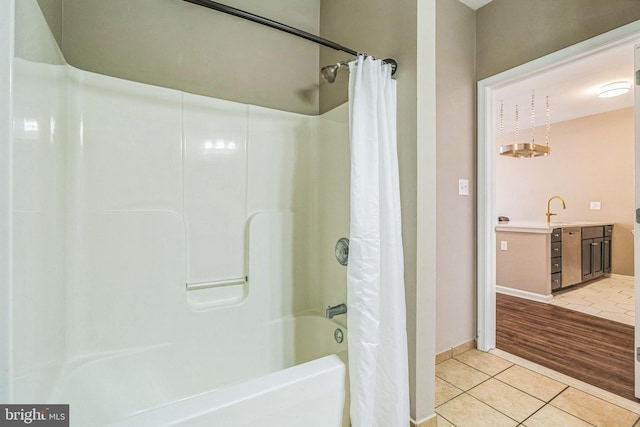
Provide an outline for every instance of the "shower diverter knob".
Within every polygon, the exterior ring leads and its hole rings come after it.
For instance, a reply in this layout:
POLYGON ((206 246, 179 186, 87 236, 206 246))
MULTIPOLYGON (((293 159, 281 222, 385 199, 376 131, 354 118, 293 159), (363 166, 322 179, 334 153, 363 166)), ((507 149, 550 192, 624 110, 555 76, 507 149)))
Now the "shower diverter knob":
POLYGON ((349 246, 349 239, 344 237, 338 240, 335 246, 335 255, 337 260, 341 265, 345 266, 348 264, 349 246))

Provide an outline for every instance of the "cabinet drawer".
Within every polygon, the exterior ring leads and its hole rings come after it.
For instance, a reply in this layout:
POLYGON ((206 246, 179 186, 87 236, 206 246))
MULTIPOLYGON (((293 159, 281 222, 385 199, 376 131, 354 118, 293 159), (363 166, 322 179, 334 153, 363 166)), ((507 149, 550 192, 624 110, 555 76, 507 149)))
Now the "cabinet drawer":
POLYGON ((551 285, 552 291, 557 290, 561 288, 562 278, 562 273, 556 273, 551 275, 551 285))
POLYGON ((562 258, 560 257, 553 257, 555 258, 551 258, 551 272, 552 274, 560 272, 562 268, 561 269, 562 263, 562 258))
POLYGON ((560 228, 556 228, 555 230, 554 228, 551 234, 551 242, 559 242, 561 241, 562 233, 562 229, 560 228))
POLYGON ((562 247, 562 243, 560 242, 555 242, 551 244, 551 258, 558 257, 562 255, 561 249, 562 247))
POLYGON ((593 227, 583 227, 582 230, 582 240, 587 239, 603 237, 604 231, 604 227, 602 226, 595 226, 593 227))
POLYGON ((613 225, 608 225, 604 226, 604 235, 605 237, 610 236, 612 236, 613 229, 613 225))

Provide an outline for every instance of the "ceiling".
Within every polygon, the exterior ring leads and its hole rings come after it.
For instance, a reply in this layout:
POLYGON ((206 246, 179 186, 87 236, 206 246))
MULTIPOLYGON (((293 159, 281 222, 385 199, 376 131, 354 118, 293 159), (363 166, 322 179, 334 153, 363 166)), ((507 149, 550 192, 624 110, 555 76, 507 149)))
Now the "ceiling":
POLYGON ((491 1, 493 0, 458 0, 463 3, 469 7, 474 10, 476 10, 480 8, 491 1))
MULTIPOLYGON (((535 106, 536 126, 545 125, 545 97, 549 95, 550 111, 550 121, 553 123, 634 106, 633 86, 634 64, 634 43, 627 43, 600 51, 552 68, 504 86, 495 91, 495 111, 499 112, 501 99, 504 106, 504 129, 507 133, 515 128, 515 105, 518 105, 520 130, 530 129, 531 91, 535 92, 535 106), (624 80, 632 84, 632 90, 624 95, 611 98, 599 98, 596 92, 599 87, 605 84, 624 80)), ((496 117, 496 125, 499 126, 499 117, 496 117)))

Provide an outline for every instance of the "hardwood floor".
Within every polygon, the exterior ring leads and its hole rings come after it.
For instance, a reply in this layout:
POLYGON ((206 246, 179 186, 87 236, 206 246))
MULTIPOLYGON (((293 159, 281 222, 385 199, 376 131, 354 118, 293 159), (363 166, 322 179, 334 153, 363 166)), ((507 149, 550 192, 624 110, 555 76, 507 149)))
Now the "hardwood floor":
POLYGON ((497 311, 496 344, 497 348, 547 367, 634 401, 640 401, 634 397, 634 327, 556 306, 527 300, 497 293, 497 311))

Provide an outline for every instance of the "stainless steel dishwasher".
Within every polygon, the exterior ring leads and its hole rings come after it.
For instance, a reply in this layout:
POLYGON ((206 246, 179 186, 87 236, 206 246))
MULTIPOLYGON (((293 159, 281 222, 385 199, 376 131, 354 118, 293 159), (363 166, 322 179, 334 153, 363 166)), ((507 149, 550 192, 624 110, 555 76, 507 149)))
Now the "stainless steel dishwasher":
POLYGON ((562 274, 561 287, 563 288, 578 283, 582 281, 582 261, 581 252, 582 248, 581 241, 581 227, 564 227, 562 231, 561 251, 562 257, 562 274))

